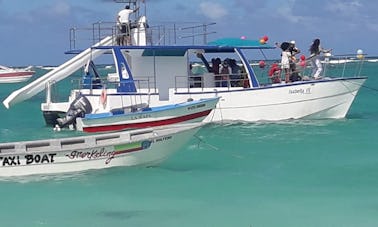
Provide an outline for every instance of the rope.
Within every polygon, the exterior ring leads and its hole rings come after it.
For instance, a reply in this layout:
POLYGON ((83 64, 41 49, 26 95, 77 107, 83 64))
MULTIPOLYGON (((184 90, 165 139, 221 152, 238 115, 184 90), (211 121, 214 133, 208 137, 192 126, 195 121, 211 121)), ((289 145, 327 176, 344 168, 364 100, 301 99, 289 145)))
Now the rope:
POLYGON ((213 122, 214 116, 215 118, 216 107, 215 107, 212 112, 212 116, 210 118, 210 122, 213 122))
MULTIPOLYGON (((220 99, 222 98, 221 96, 219 100, 217 105, 220 107, 218 108, 220 112, 221 120, 223 123, 223 118, 221 104, 220 102, 222 101, 220 99)), ((212 121, 215 115, 216 110, 217 112, 217 108, 215 108, 214 111, 214 113, 211 119, 212 121)), ((215 89, 216 94, 215 95, 217 98, 218 96, 218 91, 215 89)))
POLYGON ((201 143, 202 143, 206 145, 212 149, 214 150, 218 150, 220 149, 215 146, 207 143, 202 139, 198 136, 196 135, 193 136, 199 140, 199 141, 197 145, 198 149, 201 143))
POLYGON ((367 85, 362 85, 360 86, 369 90, 371 90, 377 92, 378 92, 378 89, 366 86, 367 85))
POLYGON ((202 139, 196 135, 193 136, 199 140, 199 142, 197 146, 199 147, 201 142, 209 147, 213 150, 215 150, 219 152, 221 152, 228 155, 233 156, 231 157, 236 158, 240 159, 244 157, 241 155, 237 155, 231 154, 227 152, 222 152, 222 150, 221 150, 217 147, 213 145, 207 143, 202 139))
MULTIPOLYGON (((219 105, 219 109, 221 118, 221 122, 223 122, 223 117, 221 105, 220 100, 221 102, 220 98, 218 104, 219 105)), ((218 94, 217 95, 218 97, 218 94)))
POLYGON ((358 83, 350 81, 347 81, 347 82, 359 85, 362 87, 367 89, 370 90, 377 92, 378 92, 378 89, 376 88, 371 87, 358 83))
MULTIPOLYGON (((351 88, 350 90, 347 85, 345 83, 347 82, 355 84, 359 84, 358 83, 354 83, 350 81, 344 81, 341 83, 349 92, 349 94, 355 97, 357 96, 355 95, 354 95, 352 91, 351 92, 351 88)), ((360 83, 359 85, 361 85, 360 83)))

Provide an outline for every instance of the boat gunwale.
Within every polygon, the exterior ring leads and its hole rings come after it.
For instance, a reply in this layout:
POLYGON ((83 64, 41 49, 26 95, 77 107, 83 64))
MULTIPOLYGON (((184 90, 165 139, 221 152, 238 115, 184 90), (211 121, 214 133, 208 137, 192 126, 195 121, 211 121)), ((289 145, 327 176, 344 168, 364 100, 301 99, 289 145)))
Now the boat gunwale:
POLYGON ((88 114, 83 118, 83 121, 87 120, 98 119, 113 117, 131 116, 136 116, 142 114, 147 114, 158 113, 167 111, 175 109, 183 109, 187 108, 191 106, 207 103, 210 105, 206 106, 205 110, 211 109, 215 108, 217 102, 219 101, 220 97, 213 97, 211 98, 203 98, 196 100, 174 104, 170 104, 162 106, 150 107, 150 110, 145 110, 134 112, 120 114, 106 115, 103 113, 88 114), (214 107, 210 106, 214 104, 215 103, 214 107))
MULTIPOLYGON (((366 76, 360 76, 358 77, 351 77, 329 78, 315 80, 303 81, 298 81, 290 83, 274 84, 261 85, 258 87, 243 88, 243 87, 232 89, 227 88, 229 87, 209 87, 209 89, 214 89, 210 91, 201 91, 183 92, 175 91, 175 94, 202 94, 223 93, 239 92, 248 91, 252 91, 268 89, 287 87, 289 87, 308 84, 313 84, 331 82, 341 81, 356 80, 368 79, 368 77, 366 76), (217 90, 218 88, 222 88, 221 90, 217 90), (213 90, 216 89, 216 91, 213 90)), ((182 89, 186 89, 188 88, 184 88, 182 89)))
POLYGON ((102 133, 93 135, 77 136, 61 138, 47 139, 24 141, 20 141, 0 143, 0 155, 15 154, 42 153, 50 152, 53 150, 56 152, 60 152, 69 151, 75 149, 86 149, 111 146, 122 144, 126 144, 132 142, 136 142, 147 139, 152 140, 163 137, 167 135, 189 130, 202 126, 205 123, 188 123, 184 124, 180 124, 169 126, 155 127, 126 131, 106 133, 102 133))

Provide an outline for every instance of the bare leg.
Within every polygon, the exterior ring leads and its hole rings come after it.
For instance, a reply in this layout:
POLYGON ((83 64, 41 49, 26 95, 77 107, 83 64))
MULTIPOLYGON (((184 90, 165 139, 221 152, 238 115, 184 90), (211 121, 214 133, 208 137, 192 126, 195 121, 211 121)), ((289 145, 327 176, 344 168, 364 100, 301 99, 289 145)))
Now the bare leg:
POLYGON ((116 41, 117 45, 121 45, 122 41, 122 36, 118 35, 116 39, 116 41))
POLYGON ((126 41, 127 45, 131 45, 131 39, 129 35, 127 36, 126 37, 126 41))
POLYGON ((290 78, 288 77, 290 77, 289 73, 289 69, 284 68, 286 69, 284 69, 285 73, 285 82, 288 83, 290 82, 290 78))
POLYGON ((122 38, 122 45, 125 46, 127 45, 127 40, 126 35, 123 35, 122 38))

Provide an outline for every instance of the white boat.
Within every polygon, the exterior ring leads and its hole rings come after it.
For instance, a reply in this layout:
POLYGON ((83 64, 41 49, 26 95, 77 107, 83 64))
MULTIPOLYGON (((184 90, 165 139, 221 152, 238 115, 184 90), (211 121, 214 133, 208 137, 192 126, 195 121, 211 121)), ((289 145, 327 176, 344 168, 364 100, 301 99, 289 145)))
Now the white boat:
MULTIPOLYGON (((269 79, 267 69, 260 69, 258 64, 251 64, 246 56, 253 56, 256 60, 257 55, 275 48, 266 43, 261 43, 257 40, 250 40, 235 38, 223 39, 203 44, 178 45, 175 38, 175 43, 171 45, 158 43, 148 38, 147 34, 158 34, 153 31, 154 25, 147 26, 143 23, 139 23, 136 27, 132 29, 132 46, 113 46, 116 35, 105 38, 93 47, 82 52, 71 60, 42 77, 40 81, 28 85, 12 93, 2 102, 6 107, 29 98, 46 88, 51 88, 52 84, 67 77, 81 66, 86 65, 88 60, 96 60, 97 57, 106 55, 114 65, 114 71, 110 71, 107 75, 101 75, 101 85, 106 85, 107 104, 104 108, 100 101, 102 90, 91 81, 98 76, 95 72, 91 77, 86 74, 76 87, 65 102, 52 102, 50 96, 51 90, 47 89, 47 100, 41 106, 47 124, 56 124, 56 119, 66 112, 73 100, 81 94, 85 95, 91 103, 92 107, 100 112, 108 112, 114 108, 127 105, 135 105, 135 98, 144 103, 148 103, 151 107, 185 102, 188 98, 197 99, 222 96, 215 109, 204 121, 214 121, 233 120, 253 122, 258 121, 277 121, 291 119, 302 119, 344 118, 348 112, 359 90, 368 77, 360 75, 364 60, 360 59, 356 61, 345 61, 341 64, 331 64, 326 58, 323 62, 323 73, 321 79, 315 80, 310 78, 310 73, 308 67, 300 68, 303 80, 287 83, 283 82, 272 84, 269 79), (234 59, 240 67, 230 74, 220 75, 217 66, 213 64, 211 60, 217 57, 234 59), (207 72, 197 75, 192 74, 191 67, 195 62, 199 62, 206 67, 207 72)), ((172 26, 177 29, 172 32, 178 37, 177 32, 189 29, 172 26)), ((170 35, 162 33, 156 40, 160 40, 170 35)), ((138 21, 147 21, 143 15, 138 21)), ((207 27, 199 27, 207 32, 207 27)), ((280 51, 275 50, 278 56, 280 51)))
POLYGON ((12 68, 1 65, 0 66, 0 83, 14 83, 26 81, 32 77, 35 72, 30 69, 29 67, 24 69, 12 68))
POLYGON ((208 116, 218 103, 219 97, 213 98, 187 101, 187 102, 150 108, 146 105, 115 109, 110 112, 94 114, 85 114, 85 116, 76 118, 76 130, 92 133, 95 132, 107 132, 133 129, 140 128, 162 126, 180 123, 197 122, 201 122, 204 118, 208 116))
POLYGON ((161 162, 171 154, 177 151, 186 144, 201 127, 204 123, 188 123, 182 124, 172 125, 168 127, 162 127, 150 128, 119 132, 114 133, 96 134, 88 136, 30 141, 26 141, 6 143, 0 143, 0 177, 9 177, 39 174, 55 174, 71 172, 84 171, 92 169, 101 169, 119 166, 144 166, 155 165, 161 162))

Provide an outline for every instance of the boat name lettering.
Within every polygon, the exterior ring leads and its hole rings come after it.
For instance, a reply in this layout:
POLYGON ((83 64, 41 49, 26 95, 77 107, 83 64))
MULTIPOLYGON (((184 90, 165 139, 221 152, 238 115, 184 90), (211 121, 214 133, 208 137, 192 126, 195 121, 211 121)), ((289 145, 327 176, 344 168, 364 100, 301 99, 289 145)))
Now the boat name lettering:
POLYGON ((311 88, 309 87, 310 88, 302 89, 304 88, 298 89, 293 89, 289 90, 289 94, 311 94, 311 88))
POLYGON ((132 120, 139 119, 147 118, 151 118, 151 115, 149 114, 139 114, 141 115, 132 116, 131 118, 132 120))
POLYGON ((172 139, 172 136, 167 136, 165 137, 159 138, 155 140, 155 142, 159 142, 172 139))
POLYGON ((102 158, 107 157, 105 164, 108 164, 114 158, 115 154, 115 152, 113 151, 106 151, 105 148, 102 148, 98 149, 92 149, 94 150, 84 152, 80 151, 73 151, 70 153, 65 155, 70 159, 87 159, 89 160, 102 158))
MULTIPOLYGON (((54 156, 56 156, 56 153, 52 153, 48 154, 44 154, 42 155, 36 154, 29 154, 24 156, 25 161, 24 165, 37 164, 50 163, 54 163, 54 156)), ((17 166, 22 164, 21 161, 20 156, 9 156, 5 157, 0 157, 0 162, 2 166, 17 166)))
POLYGON ((200 104, 196 105, 190 106, 189 105, 188 110, 191 110, 204 107, 207 105, 205 104, 200 104))
POLYGON ((19 156, 9 156, 7 157, 0 157, 0 161, 2 164, 2 166, 13 166, 13 165, 15 166, 20 165, 20 160, 19 156))
POLYGON ((56 153, 50 153, 52 154, 36 155, 31 154, 29 155, 25 155, 26 163, 26 165, 33 164, 53 163, 54 163, 54 155, 55 157, 56 153))

